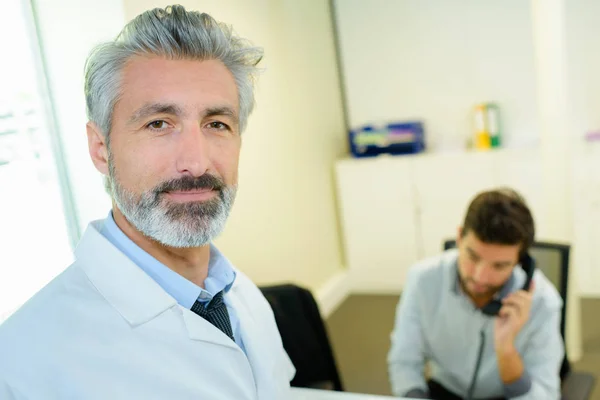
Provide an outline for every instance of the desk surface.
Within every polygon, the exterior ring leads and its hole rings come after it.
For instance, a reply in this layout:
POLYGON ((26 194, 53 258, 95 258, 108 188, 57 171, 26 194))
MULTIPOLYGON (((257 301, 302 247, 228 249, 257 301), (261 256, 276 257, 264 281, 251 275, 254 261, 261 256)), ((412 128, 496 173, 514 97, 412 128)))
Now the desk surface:
POLYGON ((392 400, 390 399, 399 400, 410 400, 405 398, 392 397, 361 394, 318 390, 299 388, 292 388, 292 394, 293 392, 292 400, 392 400))

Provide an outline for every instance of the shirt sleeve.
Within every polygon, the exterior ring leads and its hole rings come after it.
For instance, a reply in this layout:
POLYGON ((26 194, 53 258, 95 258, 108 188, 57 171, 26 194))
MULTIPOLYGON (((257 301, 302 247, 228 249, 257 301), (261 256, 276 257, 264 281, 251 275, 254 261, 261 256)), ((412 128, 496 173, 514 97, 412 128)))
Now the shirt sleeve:
POLYGON ((388 366, 392 392, 396 396, 403 396, 412 391, 418 390, 423 393, 427 393, 427 386, 424 376, 425 354, 423 333, 419 301, 418 282, 419 278, 418 271, 414 267, 409 273, 397 307, 394 330, 391 335, 391 348, 388 355, 388 366))
POLYGON ((0 379, 0 399, 5 400, 26 400, 25 396, 18 395, 15 390, 8 385, 8 383, 3 380, 0 379))
POLYGON ((559 371, 565 354, 564 345, 560 331, 561 312, 560 307, 549 310, 542 311, 545 315, 539 319, 543 322, 538 325, 536 331, 531 338, 522 356, 526 371, 521 379, 510 385, 505 386, 505 396, 509 399, 519 400, 554 399, 561 399, 561 385, 559 371))

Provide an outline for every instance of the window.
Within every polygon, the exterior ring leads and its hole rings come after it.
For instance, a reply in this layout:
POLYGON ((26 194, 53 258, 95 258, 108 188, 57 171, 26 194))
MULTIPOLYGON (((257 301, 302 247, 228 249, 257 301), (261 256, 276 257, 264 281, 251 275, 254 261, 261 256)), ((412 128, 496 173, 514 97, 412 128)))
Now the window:
POLYGON ((3 11, 7 17, 0 26, 0 53, 5 56, 0 66, 0 323, 67 266, 72 260, 72 245, 78 233, 69 227, 76 226, 76 218, 72 210, 69 190, 59 143, 52 129, 52 113, 46 87, 30 4, 20 0, 10 0, 3 4, 3 11))

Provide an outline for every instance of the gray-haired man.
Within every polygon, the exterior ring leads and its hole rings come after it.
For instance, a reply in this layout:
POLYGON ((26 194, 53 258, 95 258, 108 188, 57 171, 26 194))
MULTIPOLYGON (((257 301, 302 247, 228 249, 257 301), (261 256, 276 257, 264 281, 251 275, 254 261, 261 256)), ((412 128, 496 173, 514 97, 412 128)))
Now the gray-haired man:
POLYGON ((5 399, 283 399, 288 398, 289 384, 295 370, 284 350, 270 307, 256 286, 224 257, 210 242, 222 231, 236 194, 241 135, 253 106, 253 82, 262 51, 232 34, 231 30, 205 14, 189 12, 179 5, 145 12, 128 24, 116 40, 94 49, 86 66, 85 88, 88 116, 87 131, 90 157, 98 170, 105 175, 114 208, 105 220, 91 223, 76 249, 76 262, 37 294, 0 327, 0 398, 5 399))

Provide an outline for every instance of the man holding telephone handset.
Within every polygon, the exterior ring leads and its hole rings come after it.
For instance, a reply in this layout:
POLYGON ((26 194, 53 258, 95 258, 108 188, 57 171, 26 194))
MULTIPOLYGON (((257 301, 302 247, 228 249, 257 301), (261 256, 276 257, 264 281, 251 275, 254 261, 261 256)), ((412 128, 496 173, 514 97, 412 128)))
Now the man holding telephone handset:
POLYGON ((441 399, 508 399, 531 400, 560 398, 560 367, 564 354, 564 347, 560 332, 562 300, 552 283, 537 269, 528 251, 534 239, 534 222, 530 211, 521 196, 512 190, 505 189, 481 193, 471 203, 457 237, 457 249, 444 252, 441 256, 420 262, 410 270, 398 307, 388 360, 390 378, 394 395, 416 398, 441 399), (426 379, 424 369, 426 362, 429 370, 426 379))

